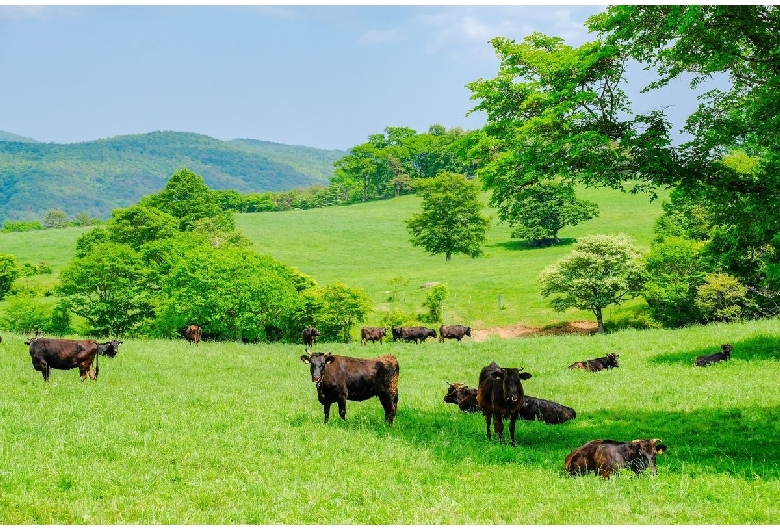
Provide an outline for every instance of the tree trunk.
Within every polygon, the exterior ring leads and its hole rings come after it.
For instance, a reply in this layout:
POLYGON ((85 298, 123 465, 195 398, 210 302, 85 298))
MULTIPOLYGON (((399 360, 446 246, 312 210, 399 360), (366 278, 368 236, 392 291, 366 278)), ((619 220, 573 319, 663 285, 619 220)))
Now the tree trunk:
POLYGON ((604 325, 603 320, 602 308, 596 308, 594 311, 595 315, 597 319, 598 329, 598 333, 603 334, 605 334, 605 329, 604 325))
POLYGON ((451 255, 452 255, 450 251, 447 251, 446 254, 446 260, 448 263, 451 259, 451 255))

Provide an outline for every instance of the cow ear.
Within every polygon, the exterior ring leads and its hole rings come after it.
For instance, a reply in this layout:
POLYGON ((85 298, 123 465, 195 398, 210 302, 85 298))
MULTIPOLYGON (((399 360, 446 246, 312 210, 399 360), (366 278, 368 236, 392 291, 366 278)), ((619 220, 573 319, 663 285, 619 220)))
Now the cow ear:
POLYGON ((335 359, 331 353, 332 352, 327 352, 325 355, 325 360, 326 364, 334 362, 335 359))
POLYGON ((662 454, 667 451, 667 446, 664 444, 656 444, 655 446, 657 454, 662 454))
POLYGON ((531 378, 532 376, 532 374, 526 372, 522 372, 519 374, 519 378, 522 380, 526 380, 531 378))
POLYGON ((309 364, 310 362, 310 356, 308 355, 303 355, 299 358, 306 364, 309 364))

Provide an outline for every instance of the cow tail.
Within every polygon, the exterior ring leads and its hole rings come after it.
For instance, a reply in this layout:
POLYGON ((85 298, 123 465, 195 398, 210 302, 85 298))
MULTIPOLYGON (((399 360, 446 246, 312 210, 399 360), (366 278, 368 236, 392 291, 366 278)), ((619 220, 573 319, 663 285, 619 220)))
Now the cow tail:
POLYGON ((98 348, 96 355, 95 356, 95 380, 97 380, 99 372, 99 364, 100 352, 98 348))

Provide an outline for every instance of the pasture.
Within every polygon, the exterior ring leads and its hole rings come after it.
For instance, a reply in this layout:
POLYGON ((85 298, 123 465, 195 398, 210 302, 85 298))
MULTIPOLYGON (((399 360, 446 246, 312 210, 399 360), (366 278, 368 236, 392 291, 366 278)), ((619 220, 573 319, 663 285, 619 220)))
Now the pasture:
POLYGON ((413 344, 317 344, 315 350, 364 357, 393 353, 400 362, 399 405, 395 425, 386 426, 378 399, 348 403, 345 423, 333 411, 327 426, 306 366, 300 361, 303 345, 221 343, 126 339, 115 359, 101 358, 99 381, 80 383, 77 371, 54 371, 48 384, 32 369, 23 336, 5 333, 0 348, 0 521, 10 524, 770 524, 780 519, 780 393, 778 320, 673 330, 623 330, 603 336, 549 336, 519 339, 413 344), (503 366, 522 366, 534 376, 524 383, 525 393, 574 407, 578 417, 562 425, 517 421, 517 447, 486 441, 483 416, 463 413, 442 401, 449 380, 475 386, 480 367, 494 360, 503 366), (622 473, 605 482, 594 476, 571 478, 563 474, 563 458, 574 448, 593 438, 635 439, 660 437, 670 449, 658 458, 657 476, 622 473), (606 372, 588 373, 566 369, 570 363, 611 353, 619 352, 621 367, 606 372), (734 343, 733 360, 705 368, 693 367, 694 356, 719 350, 721 342, 734 343))

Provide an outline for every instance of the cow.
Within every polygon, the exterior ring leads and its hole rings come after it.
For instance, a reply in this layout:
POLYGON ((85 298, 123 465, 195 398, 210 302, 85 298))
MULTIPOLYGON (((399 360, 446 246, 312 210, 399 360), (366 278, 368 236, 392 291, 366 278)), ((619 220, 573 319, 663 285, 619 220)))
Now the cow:
POLYGON ((439 342, 443 343, 445 340, 445 338, 455 338, 459 343, 465 335, 466 336, 471 337, 471 328, 461 325, 441 325, 439 329, 439 342))
POLYGON ((422 326, 404 326, 400 327, 392 327, 393 341, 400 339, 408 342, 413 340, 417 345, 421 341, 424 342, 429 337, 436 338, 437 335, 435 330, 422 326))
POLYGON ((667 448, 659 439, 651 439, 635 440, 627 443, 613 440, 598 439, 590 441, 574 450, 565 459, 565 468, 571 476, 582 475, 592 472, 600 476, 604 479, 609 479, 610 475, 622 468, 627 468, 638 475, 644 470, 649 468, 652 474, 656 475, 656 455, 665 452, 667 448))
POLYGON ((330 408, 333 403, 337 403, 341 419, 345 421, 347 400, 363 401, 375 396, 379 398, 385 412, 385 421, 392 426, 397 411, 399 366, 397 359, 389 354, 371 359, 364 359, 319 352, 310 352, 306 348, 306 354, 301 356, 301 360, 310 366, 312 382, 316 384, 318 399, 324 408, 324 423, 328 423, 330 408))
POLYGON ((575 362, 567 368, 572 369, 579 369, 592 372, 600 371, 606 369, 610 369, 619 367, 618 359, 619 355, 616 353, 610 353, 606 356, 584 361, 575 362))
POLYGON ((515 426, 524 397, 524 392, 521 381, 532 378, 531 373, 523 372, 524 368, 501 368, 493 362, 481 370, 477 392, 477 400, 485 418, 487 438, 491 440, 491 431, 490 427, 492 418, 495 431, 499 439, 500 444, 503 440, 503 419, 508 417, 510 421, 509 427, 512 447, 516 445, 515 436, 515 426))
POLYGON ((733 347, 732 344, 723 344, 721 347, 721 352, 707 355, 696 356, 694 366, 702 367, 724 361, 730 360, 733 347))
POLYGON ((363 327, 361 330, 361 342, 364 346, 369 340, 373 342, 379 341, 381 345, 383 339, 386 335, 387 327, 363 327))
POLYGON ((447 392, 444 397, 444 402, 447 403, 457 404, 460 410, 464 412, 480 412, 482 410, 477 401, 477 389, 469 387, 461 383, 448 383, 449 387, 447 392))
POLYGON ((188 325, 184 331, 184 336, 189 342, 194 343, 197 347, 201 339, 202 333, 202 327, 195 325, 188 325))
POLYGON ((317 342, 317 338, 320 334, 318 330, 314 327, 308 327, 302 330, 302 337, 305 347, 311 347, 317 342))
POLYGON ((111 358, 115 357, 118 352, 119 345, 123 343, 122 341, 115 339, 109 342, 101 343, 97 343, 98 355, 103 355, 111 358))
POLYGON ((575 418, 577 413, 571 408, 552 401, 527 395, 525 395, 522 406, 520 410, 519 417, 524 420, 531 421, 540 420, 547 424, 560 424, 575 418))
POLYGON ((92 366, 98 351, 98 344, 91 340, 79 340, 46 338, 38 337, 25 342, 29 347, 29 351, 34 369, 42 373, 44 381, 49 381, 51 368, 66 370, 78 367, 82 383, 88 375, 91 380, 97 380, 98 372, 92 366))

